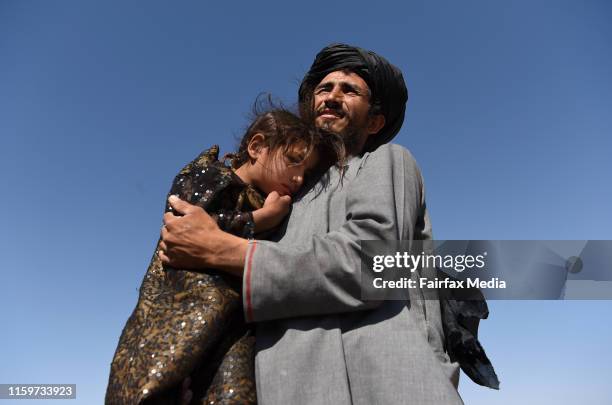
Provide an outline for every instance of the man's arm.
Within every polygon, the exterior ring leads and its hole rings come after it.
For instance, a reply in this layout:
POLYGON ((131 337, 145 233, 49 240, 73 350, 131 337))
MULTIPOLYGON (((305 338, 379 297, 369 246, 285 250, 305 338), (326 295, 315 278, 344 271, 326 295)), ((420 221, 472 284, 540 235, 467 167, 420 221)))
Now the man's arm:
POLYGON ((369 309, 381 304, 375 301, 365 301, 361 299, 361 240, 411 240, 430 237, 431 230, 424 202, 422 179, 416 163, 408 151, 396 145, 384 145, 367 157, 356 177, 347 184, 346 221, 339 229, 323 235, 315 235, 303 246, 288 246, 266 241, 255 241, 248 246, 244 278, 244 307, 247 321, 261 321, 302 316, 329 314, 369 309))

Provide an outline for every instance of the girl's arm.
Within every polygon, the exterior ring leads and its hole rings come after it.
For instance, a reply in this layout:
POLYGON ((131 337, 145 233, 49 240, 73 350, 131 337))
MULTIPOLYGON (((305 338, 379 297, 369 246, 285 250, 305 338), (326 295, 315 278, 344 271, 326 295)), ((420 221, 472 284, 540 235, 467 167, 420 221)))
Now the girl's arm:
POLYGON ((272 191, 267 197, 262 208, 256 210, 252 213, 255 224, 255 233, 258 233, 269 230, 278 226, 290 211, 291 201, 291 197, 287 195, 281 197, 276 191, 272 191))

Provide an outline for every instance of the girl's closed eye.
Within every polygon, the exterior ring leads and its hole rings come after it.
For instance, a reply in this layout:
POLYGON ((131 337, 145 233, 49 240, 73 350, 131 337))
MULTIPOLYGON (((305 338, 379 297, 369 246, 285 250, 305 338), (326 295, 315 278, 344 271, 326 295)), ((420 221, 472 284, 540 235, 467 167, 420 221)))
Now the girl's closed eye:
POLYGON ((302 163, 304 159, 296 154, 290 153, 285 156, 287 161, 292 165, 297 165, 302 163))

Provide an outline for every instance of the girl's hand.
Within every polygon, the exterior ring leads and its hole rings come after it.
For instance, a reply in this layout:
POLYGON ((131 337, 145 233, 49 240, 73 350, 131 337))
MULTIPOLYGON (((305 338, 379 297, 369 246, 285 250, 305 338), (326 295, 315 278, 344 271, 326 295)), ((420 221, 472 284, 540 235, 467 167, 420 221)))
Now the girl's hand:
POLYGON ((256 233, 274 228, 280 224, 285 216, 289 213, 291 205, 291 197, 288 195, 280 196, 278 192, 272 191, 267 197, 262 208, 253 211, 253 217, 255 224, 255 229, 256 233))
POLYGON ((281 219, 288 214, 291 206, 291 197, 288 195, 280 196, 278 192, 272 191, 267 197, 264 202, 263 208, 269 211, 270 215, 277 216, 281 219))

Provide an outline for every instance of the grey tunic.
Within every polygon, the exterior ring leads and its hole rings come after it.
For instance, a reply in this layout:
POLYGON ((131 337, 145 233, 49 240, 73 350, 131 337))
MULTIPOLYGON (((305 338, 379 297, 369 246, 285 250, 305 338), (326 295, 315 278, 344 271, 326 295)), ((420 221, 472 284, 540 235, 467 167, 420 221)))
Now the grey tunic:
POLYGON ((249 245, 244 268, 243 291, 245 315, 248 321, 257 323, 256 378, 259 404, 462 404, 457 391, 458 365, 450 362, 442 349, 443 335, 438 301, 423 298, 437 292, 411 289, 409 301, 361 301, 359 240, 431 239, 431 229, 424 198, 423 182, 416 161, 407 150, 398 145, 386 144, 371 153, 351 159, 342 184, 337 169, 330 169, 328 186, 321 189, 321 182, 294 204, 284 232, 276 242, 252 241, 249 245))

